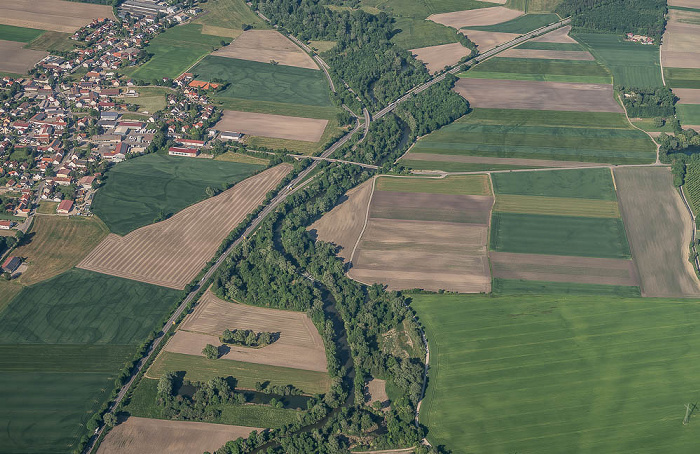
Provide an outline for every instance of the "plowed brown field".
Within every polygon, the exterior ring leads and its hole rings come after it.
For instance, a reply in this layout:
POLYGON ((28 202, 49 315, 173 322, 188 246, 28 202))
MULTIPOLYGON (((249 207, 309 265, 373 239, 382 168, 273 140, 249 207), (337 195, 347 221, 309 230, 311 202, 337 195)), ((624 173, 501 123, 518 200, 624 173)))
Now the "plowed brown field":
POLYGON ((533 42, 563 43, 577 43, 577 41, 570 37, 569 34, 571 30, 571 25, 563 27, 531 40, 533 42))
POLYGON ((114 19, 113 11, 111 6, 81 3, 68 1, 56 0, 10 0, 0 2, 0 24, 39 29, 67 33, 72 33, 79 28, 89 23, 95 18, 109 18, 114 19))
POLYGON ((411 50, 415 57, 425 63, 427 68, 432 74, 444 69, 447 66, 452 66, 459 62, 464 57, 468 56, 472 51, 459 43, 446 44, 415 49, 411 50))
POLYGON ((29 70, 33 68, 35 64, 48 55, 47 52, 33 50, 24 48, 25 43, 0 40, 0 71, 5 72, 19 74, 26 74, 29 70))
POLYGON ((318 67, 310 56, 303 51, 287 38, 275 30, 248 30, 244 32, 229 45, 223 47, 212 54, 216 56, 241 59, 265 63, 269 63, 273 60, 282 65, 293 66, 318 70, 318 67))
POLYGON ((215 128, 222 131, 234 131, 253 136, 267 137, 312 142, 319 142, 328 123, 328 120, 286 116, 270 114, 235 111, 225 110, 222 119, 216 124, 215 128))
POLYGON ((266 194, 276 186, 291 169, 290 165, 282 164, 243 181, 221 194, 186 208, 167 220, 138 229, 122 237, 111 233, 77 266, 80 268, 182 290, 212 257, 223 240, 247 215, 264 200, 266 194))

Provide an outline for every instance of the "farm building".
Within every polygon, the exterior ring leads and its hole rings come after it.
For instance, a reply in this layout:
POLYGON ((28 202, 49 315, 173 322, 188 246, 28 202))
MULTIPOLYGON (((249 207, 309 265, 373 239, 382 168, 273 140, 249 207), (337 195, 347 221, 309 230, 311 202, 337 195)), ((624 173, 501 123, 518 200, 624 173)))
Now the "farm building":
POLYGON ((199 155, 199 150, 191 148, 175 147, 170 147, 168 154, 174 156, 178 156, 195 157, 199 155))
POLYGON ((67 214, 72 210, 73 206, 73 201, 71 200, 64 200, 59 203, 59 204, 56 210, 57 214, 67 214))
POLYGON ((220 138, 222 140, 224 140, 229 141, 227 140, 239 141, 243 138, 243 134, 238 132, 230 132, 226 131, 221 133, 220 138))
POLYGON ((204 146, 205 145, 205 141, 199 140, 182 138, 182 139, 177 140, 177 142, 186 147, 190 147, 199 148, 204 146))
POLYGON ((7 258, 7 260, 3 263, 2 267, 2 271, 12 273, 17 270, 17 268, 21 265, 22 261, 20 257, 12 256, 7 258))
POLYGON ((14 226, 14 222, 9 220, 0 220, 0 230, 9 230, 14 226))

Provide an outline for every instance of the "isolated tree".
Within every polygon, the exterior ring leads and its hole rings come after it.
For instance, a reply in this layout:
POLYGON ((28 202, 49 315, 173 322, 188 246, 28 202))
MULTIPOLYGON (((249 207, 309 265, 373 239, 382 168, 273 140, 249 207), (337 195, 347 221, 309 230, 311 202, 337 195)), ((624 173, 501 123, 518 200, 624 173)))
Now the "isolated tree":
POLYGON ((217 359, 219 355, 219 353, 218 348, 211 344, 208 344, 203 348, 202 353, 209 359, 217 359))
POLYGON ((117 423, 117 419, 116 416, 112 413, 105 413, 103 417, 103 420, 106 426, 112 428, 110 427, 114 427, 117 423))
POLYGON ((213 197, 216 193, 216 192, 212 187, 208 186, 207 186, 205 190, 206 195, 209 197, 213 197))

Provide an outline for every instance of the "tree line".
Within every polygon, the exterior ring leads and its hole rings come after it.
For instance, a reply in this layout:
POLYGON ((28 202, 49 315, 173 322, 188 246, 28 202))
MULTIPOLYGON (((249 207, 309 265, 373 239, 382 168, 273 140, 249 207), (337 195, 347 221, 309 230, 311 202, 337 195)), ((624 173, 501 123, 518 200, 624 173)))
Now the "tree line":
POLYGON ((220 341, 224 344, 239 345, 249 347, 263 347, 271 344, 279 338, 280 333, 262 332, 256 332, 252 330, 242 329, 225 329, 219 337, 220 341))
POLYGON ((665 28, 665 15, 667 11, 666 0, 565 0, 554 10, 563 17, 572 16, 572 26, 579 28, 602 32, 621 33, 629 32, 652 37, 659 43, 665 28))

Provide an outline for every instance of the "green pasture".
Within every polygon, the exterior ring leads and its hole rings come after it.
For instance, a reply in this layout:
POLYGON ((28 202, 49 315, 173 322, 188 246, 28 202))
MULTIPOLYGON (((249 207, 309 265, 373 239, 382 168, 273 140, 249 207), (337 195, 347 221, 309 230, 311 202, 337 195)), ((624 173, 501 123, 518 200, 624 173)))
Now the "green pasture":
POLYGON ((536 168, 538 167, 501 164, 491 164, 469 163, 442 161, 430 161, 411 159, 411 155, 409 154, 400 160, 400 164, 408 168, 426 170, 438 170, 448 172, 470 172, 491 171, 504 170, 523 169, 536 168))
POLYGON ((487 176, 483 175, 454 175, 444 178, 437 179, 433 178, 403 178, 385 177, 379 178, 376 182, 375 189, 379 191, 394 192, 422 193, 441 194, 468 195, 491 195, 491 191, 487 176))
POLYGON ((391 40, 395 45, 404 49, 413 49, 425 47, 458 42, 455 29, 430 21, 417 18, 396 16, 395 18, 394 29, 395 33, 391 40))
POLYGON ((76 41, 71 39, 72 34, 52 31, 46 31, 29 43, 26 47, 32 49, 39 50, 64 52, 69 51, 76 47, 76 41))
POLYGON ((688 68, 670 68, 664 67, 664 75, 667 86, 671 88, 691 88, 700 89, 700 69, 688 68))
POLYGON ((253 12, 251 8, 246 5, 244 0, 208 0, 207 2, 197 5, 205 10, 206 14, 197 19, 196 22, 206 25, 236 30, 242 30, 243 24, 252 25, 255 29, 268 28, 267 24, 253 12))
POLYGON ((493 32, 510 33, 524 34, 560 20, 559 16, 555 14, 527 14, 508 21, 498 24, 486 26, 471 26, 466 28, 473 30, 477 30, 493 32))
POLYGON ((494 278, 492 284, 492 292, 498 294, 536 295, 551 294, 582 295, 603 295, 613 297, 622 297, 629 298, 642 296, 639 287, 631 286, 625 286, 560 282, 531 281, 508 279, 494 278))
POLYGON ((532 110, 500 109, 493 109, 477 108, 458 121, 467 121, 479 124, 487 124, 519 126, 565 126, 586 128, 631 129, 624 115, 620 113, 598 112, 556 111, 532 110))
POLYGON ((223 79, 232 83, 225 90, 216 94, 214 98, 236 98, 254 101, 261 101, 296 104, 325 107, 331 106, 327 81, 322 71, 283 65, 279 65, 215 56, 207 56, 191 70, 199 80, 223 79))
POLYGON ((617 201, 616 195, 610 170, 606 168, 599 168, 595 169, 573 169, 532 172, 498 173, 491 175, 495 194, 508 194, 536 196, 591 199, 609 201, 617 201))
POLYGON ((228 185, 242 180, 264 167, 260 165, 173 156, 158 154, 149 154, 117 164, 106 173, 105 184, 96 194, 92 210, 105 222, 112 232, 123 235, 137 228, 150 224, 162 213, 173 214, 208 197, 205 191, 207 187, 223 191, 228 185))
POLYGON ((659 47, 654 45, 645 45, 624 41, 621 36, 609 34, 598 34, 576 33, 573 37, 583 44, 596 58, 600 62, 609 68, 613 75, 613 82, 616 86, 639 87, 663 87, 659 57, 659 47))
POLYGON ((428 429, 427 437, 433 445, 443 444, 455 454, 478 453, 508 454, 519 453, 692 453, 696 451, 700 430, 696 410, 687 426, 682 424, 687 404, 697 402, 700 395, 695 378, 700 372, 695 352, 700 346, 700 326, 693 321, 700 316, 700 305, 695 301, 607 297, 600 295, 519 295, 497 296, 412 294, 412 305, 425 328, 431 352, 428 388, 419 419, 428 429))
POLYGON ((560 4, 562 0, 506 0, 505 6, 512 9, 515 9, 526 12, 551 12, 560 4))
POLYGON ((30 28, 18 27, 10 25, 0 24, 0 40, 19 42, 28 43, 46 32, 43 30, 30 28))
POLYGON ((611 82, 611 76, 608 70, 595 61, 552 60, 548 59, 532 59, 501 57, 497 57, 488 60, 467 71, 459 73, 457 77, 468 78, 501 79, 512 80, 529 80, 561 82, 595 83, 606 84, 611 82))
POLYGON ((532 41, 528 41, 515 47, 521 49, 547 50, 560 51, 580 51, 585 50, 580 44, 576 43, 556 43, 544 42, 532 41))
POLYGON ((682 125, 700 125, 700 104, 676 104, 676 111, 679 119, 682 125))
POLYGON ((608 258, 630 258, 630 250, 622 220, 614 218, 599 218, 503 213, 495 212, 491 219, 490 248, 495 251, 521 253, 608 258))
POLYGON ((427 0, 417 1, 395 0, 361 0, 361 5, 365 7, 375 8, 395 16, 410 17, 421 19, 426 19, 429 15, 450 12, 497 6, 501 5, 475 0, 427 0))
POLYGON ((233 110, 262 113, 292 116, 321 119, 335 119, 339 109, 331 105, 327 106, 312 106, 301 104, 295 104, 283 102, 254 100, 237 98, 215 97, 211 100, 221 108, 227 110, 233 110))
POLYGON ((458 77, 463 78, 503 80, 524 80, 533 81, 556 82, 580 83, 595 84, 607 84, 611 82, 611 76, 591 76, 569 75, 545 74, 502 73, 498 72, 474 71, 468 71, 457 74, 458 77))
POLYGON ((145 51, 153 55, 152 58, 142 65, 134 69, 130 68, 124 72, 132 78, 148 81, 165 77, 175 78, 187 70, 200 59, 222 45, 220 41, 231 42, 230 38, 202 34, 202 24, 188 24, 173 27, 152 39, 145 51))

